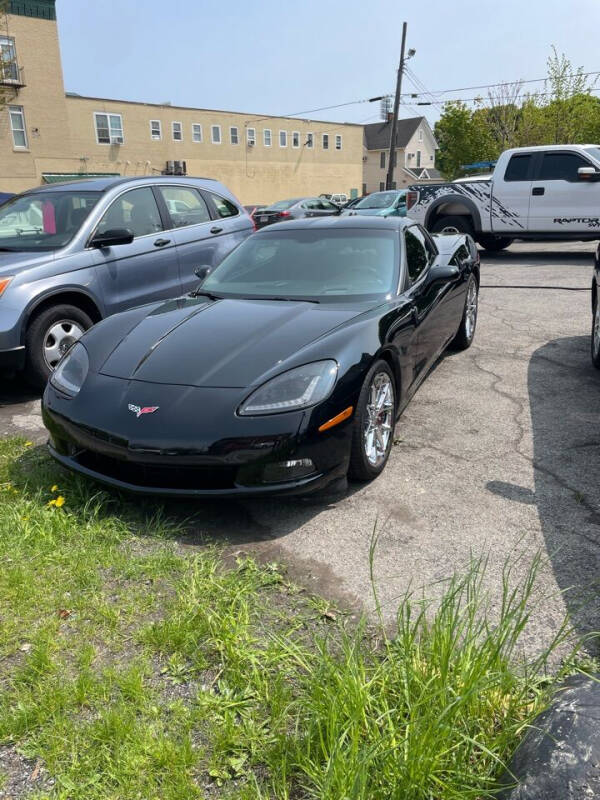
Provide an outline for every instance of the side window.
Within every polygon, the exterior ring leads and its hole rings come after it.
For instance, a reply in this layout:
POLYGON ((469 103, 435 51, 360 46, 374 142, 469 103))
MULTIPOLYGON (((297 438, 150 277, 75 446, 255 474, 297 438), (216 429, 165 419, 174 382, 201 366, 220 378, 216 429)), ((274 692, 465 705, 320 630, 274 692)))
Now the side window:
POLYGON ((539 180, 564 180, 573 182, 578 181, 578 169, 581 167, 588 167, 593 166, 587 160, 575 153, 549 152, 545 152, 543 157, 539 180))
POLYGON ((411 284, 415 282, 427 268, 429 264, 429 259, 424 240, 424 238, 416 226, 412 226, 405 231, 405 237, 407 268, 409 279, 411 284))
POLYGON ((434 261, 437 256, 439 252, 435 243, 427 231, 418 224, 417 229, 422 236, 424 241, 425 246, 428 254, 428 260, 430 265, 434 261))
POLYGON ((510 159, 504 175, 504 181, 524 181, 528 180, 530 166, 533 158, 533 154, 515 154, 510 159))
POLYGON ((131 231, 135 237, 151 234, 163 230, 160 214, 151 188, 140 188, 126 192, 114 201, 103 216, 98 227, 99 233, 119 228, 125 228, 131 231))
POLYGON ((160 186, 159 190, 164 200, 170 215, 174 228, 178 228, 202 223, 210 221, 210 217, 206 203, 198 191, 192 188, 160 186))
POLYGON ((321 202, 321 207, 323 210, 330 211, 334 211, 338 210, 338 206, 337 206, 333 203, 325 199, 324 198, 321 202))
POLYGON ((466 260, 470 258, 470 254, 465 245, 461 245, 454 255, 450 261, 450 264, 460 267, 466 260))
POLYGON ((235 216, 239 214, 238 208, 232 203, 224 198, 210 192, 210 195, 218 215, 223 218, 235 216))

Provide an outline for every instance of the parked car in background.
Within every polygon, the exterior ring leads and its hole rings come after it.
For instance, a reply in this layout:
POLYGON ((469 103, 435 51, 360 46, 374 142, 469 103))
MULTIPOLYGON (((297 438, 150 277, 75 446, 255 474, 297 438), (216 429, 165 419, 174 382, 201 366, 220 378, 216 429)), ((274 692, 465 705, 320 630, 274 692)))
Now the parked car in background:
POLYGON ((14 197, 14 193, 10 193, 0 192, 0 205, 2 204, 11 198, 14 197))
POLYGON ((255 214, 260 211, 268 207, 264 204, 251 204, 249 205, 244 205, 244 208, 253 219, 255 214))
POLYGON ((102 318, 137 305, 176 296, 191 290, 197 283, 196 268, 215 265, 254 230, 251 220, 234 196, 221 183, 208 179, 157 177, 136 178, 96 178, 34 188, 0 205, 0 368, 24 369, 31 384, 42 386, 64 353, 85 331, 102 318))
POLYGON ((483 177, 453 183, 417 184, 408 187, 407 206, 409 215, 432 232, 469 233, 487 250, 496 251, 504 249, 515 239, 538 241, 600 240, 600 145, 579 145, 569 144, 517 148, 504 151, 498 159, 490 180, 483 177))
POLYGON ((332 194, 330 198, 326 198, 335 204, 339 206, 344 206, 348 202, 348 198, 347 194, 343 193, 336 194, 332 194))
POLYGON ((50 432, 50 452, 63 466, 118 488, 154 495, 207 496, 307 493, 347 478, 368 482, 382 473, 392 450, 395 422, 446 346, 465 349, 472 344, 477 321, 479 256, 473 240, 465 235, 432 237, 409 219, 347 218, 300 220, 264 229, 242 243, 187 297, 124 312, 100 323, 69 351, 47 384, 42 407, 43 419, 50 432))
POLYGON ((349 199, 344 205, 343 210, 355 207, 362 200, 369 195, 364 195, 362 196, 361 196, 349 199))
POLYGON ((279 201, 269 206, 253 217, 258 229, 274 223, 296 219, 329 216, 341 213, 340 207, 322 197, 304 197, 279 201))
POLYGON ((361 199, 356 205, 349 209, 344 209, 343 214, 348 215, 375 216, 380 216, 384 217, 395 216, 401 217, 406 216, 406 190, 388 190, 390 191, 375 192, 361 199))

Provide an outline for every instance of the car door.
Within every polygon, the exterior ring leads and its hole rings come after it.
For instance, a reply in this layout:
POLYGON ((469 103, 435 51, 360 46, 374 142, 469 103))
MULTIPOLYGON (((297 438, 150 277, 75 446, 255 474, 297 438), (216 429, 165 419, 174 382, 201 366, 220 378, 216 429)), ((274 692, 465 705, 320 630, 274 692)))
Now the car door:
POLYGON ((594 168, 594 164, 581 154, 571 151, 549 150, 540 154, 536 168, 536 174, 532 184, 531 194, 529 230, 533 232, 573 233, 600 228, 600 182, 583 180, 578 176, 578 168, 583 167, 594 168))
POLYGON ((499 169, 495 170, 491 187, 490 217, 489 222, 490 230, 496 233, 512 233, 516 235, 520 231, 528 230, 528 224, 531 195, 532 180, 535 158, 535 152, 520 152, 512 154, 509 159, 503 174, 497 174, 499 169))
POLYGON ((180 284, 183 293, 187 293, 198 285, 198 279, 194 271, 203 266, 216 266, 220 246, 222 242, 219 236, 223 229, 213 232, 216 226, 209 209, 208 203, 198 188, 184 185, 159 185, 154 187, 159 204, 164 204, 164 213, 168 215, 168 234, 176 244, 178 259, 180 284))
POLYGON ((110 314, 149 302, 168 298, 181 294, 177 251, 173 237, 164 231, 165 223, 151 187, 147 186, 124 191, 112 202, 100 220, 93 235, 115 229, 127 229, 135 236, 131 244, 94 249, 95 264, 106 311, 110 314))
POLYGON ((432 283, 428 280, 430 269, 437 258, 437 249, 420 225, 415 224, 404 229, 404 246, 409 293, 414 304, 414 312, 416 324, 415 378, 423 377, 425 373, 449 337, 450 321, 450 310, 448 285, 432 283))

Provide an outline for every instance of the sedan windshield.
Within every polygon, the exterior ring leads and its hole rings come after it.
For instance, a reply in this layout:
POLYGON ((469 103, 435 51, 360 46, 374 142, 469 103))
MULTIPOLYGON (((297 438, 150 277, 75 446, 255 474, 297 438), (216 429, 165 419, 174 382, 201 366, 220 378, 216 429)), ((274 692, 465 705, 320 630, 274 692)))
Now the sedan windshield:
POLYGON ((388 192, 373 193, 362 200, 354 207, 357 209, 381 209, 390 207, 405 193, 400 193, 393 191, 388 192))
POLYGON ((223 297, 258 297, 270 299, 309 300, 328 302, 379 299, 394 293, 398 280, 398 237, 393 231, 360 229, 317 230, 299 229, 291 231, 271 232, 250 237, 228 256, 206 280, 199 291, 223 297))
POLYGON ((66 191, 54 191, 20 195, 0 206, 0 250, 19 251, 30 251, 53 250, 64 247, 78 231, 101 195, 100 192, 66 191))

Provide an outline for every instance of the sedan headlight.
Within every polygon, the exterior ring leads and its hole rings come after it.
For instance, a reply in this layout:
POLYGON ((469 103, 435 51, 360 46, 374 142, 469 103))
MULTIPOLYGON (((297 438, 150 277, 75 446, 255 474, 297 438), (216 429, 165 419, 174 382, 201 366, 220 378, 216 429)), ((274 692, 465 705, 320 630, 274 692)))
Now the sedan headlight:
POLYGON ((337 377, 338 365, 334 360, 323 360, 292 369, 268 381, 252 393, 241 405, 238 410, 239 415, 263 415, 303 409, 318 404, 328 397, 333 389, 337 377))
POLYGON ((87 376, 89 368, 89 359, 86 349, 83 344, 77 342, 72 346, 59 363, 55 370, 50 377, 50 383, 57 389, 70 397, 76 396, 79 392, 87 376))

